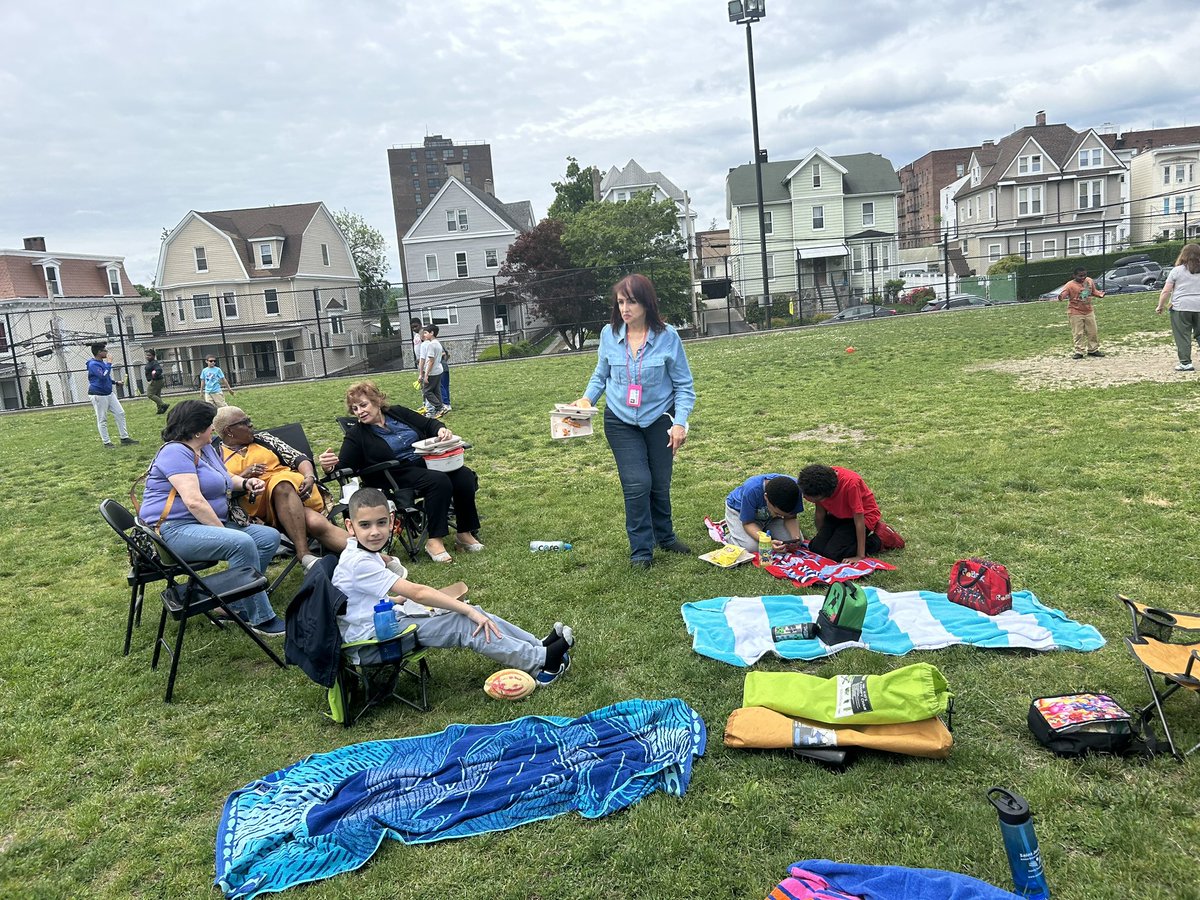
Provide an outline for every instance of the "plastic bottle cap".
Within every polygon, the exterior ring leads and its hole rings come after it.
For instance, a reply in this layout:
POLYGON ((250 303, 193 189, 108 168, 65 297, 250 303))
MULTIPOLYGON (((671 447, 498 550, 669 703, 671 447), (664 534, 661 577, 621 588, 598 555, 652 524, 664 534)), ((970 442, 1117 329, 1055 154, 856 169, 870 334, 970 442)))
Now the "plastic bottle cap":
POLYGON ((1000 787, 993 787, 988 790, 986 795, 990 802, 995 806, 1002 821, 1009 824, 1021 824, 1029 820, 1031 816, 1028 802, 1021 796, 1000 787))
POLYGON ((374 607, 374 612, 385 612, 394 607, 394 603, 388 598, 382 598, 374 607))

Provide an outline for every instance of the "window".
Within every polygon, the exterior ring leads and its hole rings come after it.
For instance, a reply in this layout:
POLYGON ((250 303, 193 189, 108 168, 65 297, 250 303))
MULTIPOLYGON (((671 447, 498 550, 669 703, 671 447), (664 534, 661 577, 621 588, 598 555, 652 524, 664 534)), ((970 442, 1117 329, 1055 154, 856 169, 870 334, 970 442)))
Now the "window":
POLYGON ((427 180, 428 186, 431 192, 435 192, 441 183, 439 179, 433 178, 427 180))
POLYGON ((773 234, 773 213, 770 211, 764 211, 764 234, 769 235, 773 234))
POLYGON ((51 265, 45 265, 44 270, 49 297, 63 297, 63 292, 60 281, 59 270, 57 266, 51 265))
POLYGON ((447 232, 463 231, 464 232, 468 230, 468 218, 466 209, 446 210, 447 222, 447 232))
POLYGON ((702 267, 702 279, 707 280, 715 278, 715 271, 716 267, 713 265, 706 265, 702 267))
POLYGON ((259 246, 259 255, 262 267, 273 267, 273 252, 271 243, 261 243, 259 246))
POLYGON ((1098 148, 1092 149, 1080 149, 1078 157, 1078 164, 1079 168, 1089 168, 1102 166, 1102 151, 1098 148))
POLYGON ((1103 180, 1092 180, 1078 182, 1078 209, 1096 209, 1103 205, 1103 180))
POLYGON ((177 298, 177 320, 182 323, 182 322, 186 321, 185 312, 185 306, 182 298, 177 298))
POLYGON ((891 268, 891 263, 890 258, 891 248, 891 244, 883 244, 879 246, 879 267, 886 270, 891 268))
POLYGON ((1037 215, 1042 214, 1042 186, 1033 186, 1031 187, 1023 187, 1018 189, 1018 216, 1037 215))
POLYGON ((1170 212, 1170 197, 1163 197, 1163 206, 1162 211, 1163 215, 1168 215, 1170 212))
POLYGON ((457 276, 459 278, 464 278, 468 277, 468 271, 467 256, 466 252, 456 252, 455 257, 457 276))
POLYGON ((1084 254, 1092 254, 1097 252, 1100 242, 1098 234, 1092 233, 1084 236, 1084 254))
POLYGON ((410 160, 413 161, 417 160, 417 151, 414 149, 410 149, 410 160))
POLYGON ((1022 175, 1031 174, 1037 174, 1042 172, 1042 158, 1041 154, 1031 154, 1031 155, 1019 157, 1018 164, 1018 173, 1022 175))
POLYGON ((425 261, 427 280, 434 281, 439 279, 439 273, 438 262, 436 254, 425 254, 425 261))
POLYGON ((989 220, 995 220, 996 194, 994 190, 988 192, 988 216, 989 220))
POLYGON ((238 318, 238 309, 236 297, 233 292, 226 292, 222 294, 223 312, 225 318, 230 319, 234 319, 238 318))
POLYGON ((277 291, 276 289, 264 289, 264 295, 265 313, 270 316, 279 315, 280 310, 279 305, 277 291))
POLYGON ((1023 257, 1028 258, 1030 250, 1030 244, 1026 241, 1022 241, 1018 243, 1018 247, 1017 254, 1023 257))
POLYGON ((981 180, 981 168, 977 165, 972 168, 971 173, 971 186, 978 186, 981 180))
POLYGON ((1175 198, 1175 212, 1180 213, 1184 212, 1184 197, 1180 196, 1175 198))
POLYGON ((456 325, 460 322, 456 305, 440 308, 427 308, 421 311, 421 316, 423 324, 451 325, 456 325))
POLYGON ((196 294, 192 296, 194 315, 197 320, 211 320, 213 317, 213 313, 210 295, 206 294, 196 294))
POLYGON ((118 335, 118 321, 116 315, 106 315, 104 318, 105 332, 108 337, 114 337, 118 335))
POLYGON ((1069 237, 1067 241, 1067 256, 1078 256, 1081 252, 1081 239, 1078 237, 1069 237))
POLYGON ((485 249, 485 266, 488 268, 498 268, 498 251, 495 249, 485 249))
POLYGON ((997 243, 990 243, 988 246, 988 259, 989 263, 996 263, 1001 257, 1001 244, 997 243))
POLYGON ((961 178, 965 173, 965 164, 961 163, 956 164, 956 177, 961 178))
POLYGON ((293 339, 285 339, 282 343, 282 351, 283 361, 286 363, 294 363, 296 360, 295 348, 293 339))
POLYGON ((812 209, 812 228, 815 230, 820 230, 824 229, 824 215, 823 206, 814 206, 812 209))
POLYGON ((120 296, 122 292, 121 289, 119 268, 113 266, 107 267, 107 276, 109 287, 110 296, 120 296))
POLYGON ((328 245, 322 242, 321 247, 322 264, 326 267, 330 266, 330 259, 328 245))
POLYGON ((1185 180, 1186 166, 1182 164, 1175 165, 1175 179, 1176 183, 1183 183, 1185 180))
POLYGON ((330 316, 330 331, 331 335, 340 335, 345 333, 344 317, 340 316, 330 316))
POLYGON ((812 188, 820 188, 822 184, 822 179, 821 164, 818 162, 814 162, 812 172, 812 188))
POLYGON ((767 257, 767 278, 771 279, 775 277, 775 255, 770 253, 767 257))
POLYGON ((9 350, 8 338, 4 323, 0 323, 0 352, 8 352, 9 350))
POLYGON ((1043 239, 1042 254, 1041 252, 1042 258, 1053 258, 1057 256, 1057 243, 1056 239, 1043 239))
POLYGON ((974 198, 967 199, 965 210, 965 218, 968 219, 973 218, 974 214, 974 198))
POLYGON ((852 266, 854 273, 859 274, 863 272, 863 255, 861 246, 854 246, 852 249, 852 266))
POLYGON ((1163 185, 1170 185, 1171 167, 1168 165, 1163 167, 1163 185))
POLYGON ((875 224, 874 202, 864 202, 862 205, 862 217, 864 226, 871 226, 875 224))
POLYGON ((194 248, 196 272, 208 272, 208 267, 205 248, 202 246, 198 246, 194 248))

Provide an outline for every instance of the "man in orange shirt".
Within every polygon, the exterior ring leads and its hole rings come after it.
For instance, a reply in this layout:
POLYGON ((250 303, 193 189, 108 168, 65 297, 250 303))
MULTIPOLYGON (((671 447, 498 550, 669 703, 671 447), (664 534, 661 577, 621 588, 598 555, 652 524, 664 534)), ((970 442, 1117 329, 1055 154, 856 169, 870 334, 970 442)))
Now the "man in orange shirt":
POLYGON ((1074 349, 1072 359, 1082 359, 1086 348, 1087 355, 1093 357, 1101 357, 1105 355, 1099 348, 1097 327, 1092 298, 1106 296, 1096 286, 1084 267, 1077 267, 1074 272, 1074 278, 1065 285, 1059 295, 1059 300, 1068 299, 1068 317, 1071 327, 1074 349))

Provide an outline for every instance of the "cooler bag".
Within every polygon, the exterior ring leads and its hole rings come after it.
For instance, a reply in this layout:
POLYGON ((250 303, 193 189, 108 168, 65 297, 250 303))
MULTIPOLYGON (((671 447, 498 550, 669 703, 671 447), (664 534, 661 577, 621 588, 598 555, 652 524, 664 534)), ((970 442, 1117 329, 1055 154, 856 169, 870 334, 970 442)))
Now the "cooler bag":
POLYGON ((949 573, 948 599, 952 602, 984 613, 990 616, 1009 610, 1012 606, 1012 590, 1008 570, 1002 564, 979 558, 957 560, 949 573))

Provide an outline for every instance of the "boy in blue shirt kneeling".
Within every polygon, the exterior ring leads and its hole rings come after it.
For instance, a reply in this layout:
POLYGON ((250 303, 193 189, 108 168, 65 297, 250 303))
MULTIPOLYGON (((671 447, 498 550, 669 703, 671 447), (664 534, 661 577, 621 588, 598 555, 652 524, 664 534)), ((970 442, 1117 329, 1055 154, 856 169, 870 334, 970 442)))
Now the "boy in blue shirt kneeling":
POLYGON ((752 476, 728 494, 726 501, 726 518, 731 542, 751 551, 757 551, 759 534, 765 531, 771 535, 774 549, 781 550, 784 543, 803 540, 797 516, 803 509, 803 501, 796 478, 780 474, 763 474, 752 476))

